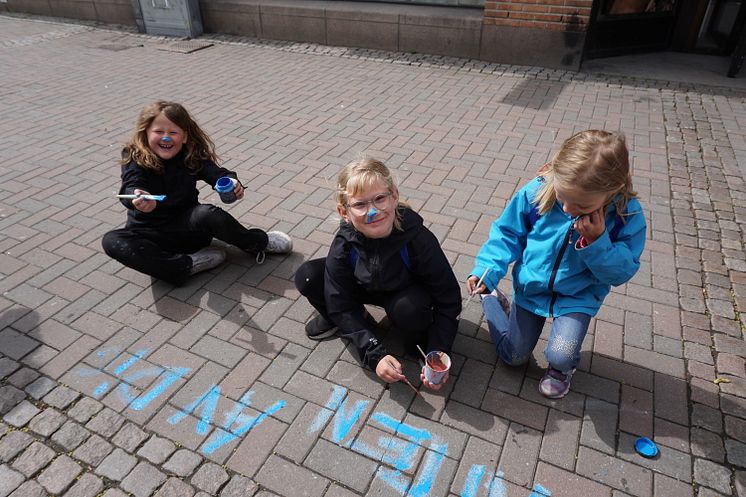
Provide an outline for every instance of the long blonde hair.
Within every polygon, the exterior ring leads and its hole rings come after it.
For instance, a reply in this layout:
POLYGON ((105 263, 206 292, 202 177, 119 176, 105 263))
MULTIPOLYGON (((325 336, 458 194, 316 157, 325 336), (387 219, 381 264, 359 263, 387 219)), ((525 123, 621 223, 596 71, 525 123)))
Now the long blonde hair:
MULTIPOLYGON (((357 195, 379 181, 383 182, 391 194, 399 194, 390 171, 383 162, 369 157, 363 157, 346 165, 338 176, 334 198, 338 206, 346 210, 349 197, 357 195)), ((394 227, 401 232, 402 209, 410 206, 405 202, 399 201, 396 207, 394 227)))
POLYGON ((629 154, 623 134, 597 130, 587 130, 576 134, 566 140, 551 162, 544 167, 539 174, 544 180, 544 184, 537 193, 534 200, 538 207, 539 214, 545 214, 553 207, 557 199, 555 185, 559 186, 561 190, 581 190, 588 193, 608 193, 608 206, 613 200, 618 214, 623 217, 629 200, 638 196, 633 189, 629 160, 629 154))
POLYGON ((140 112, 130 139, 125 145, 120 164, 126 164, 133 160, 142 167, 161 173, 163 166, 161 159, 152 151, 148 145, 147 131, 155 118, 161 114, 183 130, 188 139, 184 146, 186 150, 184 163, 191 171, 198 171, 201 167, 203 160, 211 160, 216 163, 219 161, 214 144, 207 134, 203 131, 182 105, 174 102, 158 101, 147 106, 140 112))

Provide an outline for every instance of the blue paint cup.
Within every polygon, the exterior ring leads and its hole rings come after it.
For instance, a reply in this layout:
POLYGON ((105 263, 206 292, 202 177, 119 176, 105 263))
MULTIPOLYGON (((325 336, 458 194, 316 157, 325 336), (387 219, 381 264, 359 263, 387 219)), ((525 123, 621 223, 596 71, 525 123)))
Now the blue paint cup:
POLYGON ((218 192, 223 203, 229 204, 235 202, 237 198, 234 191, 236 182, 233 178, 225 176, 218 179, 215 185, 215 190, 218 192))

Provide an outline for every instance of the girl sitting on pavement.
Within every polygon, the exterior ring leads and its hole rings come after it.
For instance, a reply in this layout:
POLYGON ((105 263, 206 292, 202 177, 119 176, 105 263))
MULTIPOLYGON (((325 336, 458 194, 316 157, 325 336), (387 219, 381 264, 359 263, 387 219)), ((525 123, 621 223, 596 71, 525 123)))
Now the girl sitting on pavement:
POLYGON ((538 385, 540 392, 548 398, 562 398, 568 393, 572 376, 580 360, 580 350, 592 317, 596 315, 612 285, 617 286, 629 281, 638 270, 646 236, 646 222, 632 185, 627 147, 623 135, 589 129, 566 140, 554 159, 540 170, 537 177, 517 192, 491 228, 489 238, 477 254, 475 266, 466 282, 467 292, 481 294, 485 316, 491 336, 500 358, 509 365, 519 365, 527 361, 536 345, 547 317, 553 318, 547 345, 544 352, 549 367, 538 385), (498 283, 505 274, 510 263, 515 263, 512 270, 513 304, 498 288, 498 283))
MULTIPOLYGON (((461 305, 460 289, 451 267, 436 238, 423 224, 423 219, 399 199, 399 192, 387 167, 379 161, 367 158, 348 164, 339 175, 335 197, 341 221, 326 258, 307 261, 296 272, 295 283, 300 293, 306 297, 319 314, 305 326, 309 339, 318 340, 334 335, 337 330, 357 348, 361 361, 374 370, 379 378, 388 383, 405 380, 400 362, 388 353, 373 331, 374 326, 363 304, 372 304, 383 307, 393 327, 402 337, 406 351, 419 355, 415 347, 420 344, 426 352, 441 351, 449 354, 456 335, 461 305)), ((448 378, 436 385, 429 382, 421 372, 421 379, 428 388, 439 390, 448 378)))
POLYGON ((266 232, 257 228, 247 229, 228 213, 215 205, 198 203, 197 181, 201 180, 214 187, 219 178, 227 176, 233 180, 235 199, 244 197, 244 188, 235 173, 217 165, 218 160, 213 143, 181 104, 171 102, 159 101, 147 106, 140 114, 131 138, 122 151, 121 194, 138 196, 155 194, 166 196, 162 201, 139 197, 120 200, 128 211, 126 226, 106 233, 102 240, 103 248, 108 255, 130 268, 177 285, 184 283, 190 275, 216 267, 226 259, 224 250, 209 246, 213 237, 257 255, 257 262, 262 262, 265 253, 289 253, 292 249, 292 241, 287 234, 277 231, 266 232))

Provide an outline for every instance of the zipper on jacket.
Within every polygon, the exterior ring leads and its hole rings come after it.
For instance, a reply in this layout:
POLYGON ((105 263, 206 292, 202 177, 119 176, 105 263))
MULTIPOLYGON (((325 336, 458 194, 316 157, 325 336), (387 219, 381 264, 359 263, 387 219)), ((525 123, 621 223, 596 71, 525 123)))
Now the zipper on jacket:
POLYGON ((577 218, 573 218, 569 228, 566 233, 560 248, 560 250, 556 258, 551 273, 548 288, 552 293, 549 309, 549 315, 553 317, 553 307, 557 297, 557 295, 553 290, 553 288, 557 272, 564 254, 568 246, 571 242, 571 237, 575 224, 577 218))

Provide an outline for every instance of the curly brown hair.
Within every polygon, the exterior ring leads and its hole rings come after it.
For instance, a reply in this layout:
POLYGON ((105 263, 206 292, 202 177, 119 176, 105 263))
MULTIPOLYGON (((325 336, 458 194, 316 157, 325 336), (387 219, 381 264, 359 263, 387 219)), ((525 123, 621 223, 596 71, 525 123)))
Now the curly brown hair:
POLYGON ((184 145, 186 151, 184 163, 191 171, 197 171, 201 168, 203 160, 211 160, 216 163, 220 162, 215 150, 214 143, 195 121, 181 104, 167 101, 157 101, 147 106, 140 112, 130 139, 125 145, 120 164, 126 164, 133 160, 143 167, 161 173, 163 167, 162 160, 148 147, 148 129, 156 117, 162 114, 168 119, 183 130, 188 139, 184 145))

